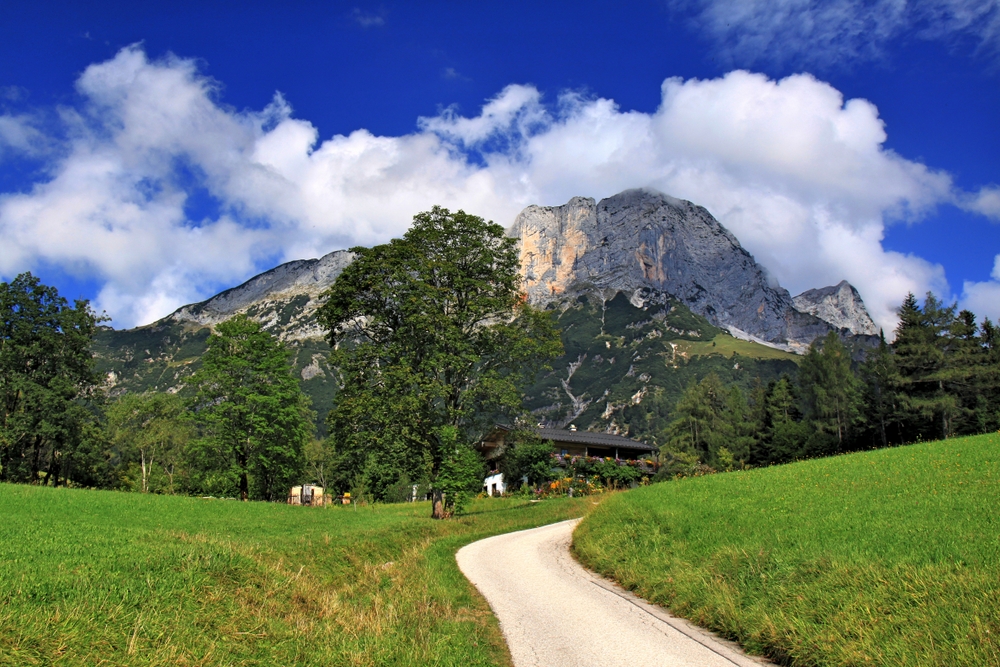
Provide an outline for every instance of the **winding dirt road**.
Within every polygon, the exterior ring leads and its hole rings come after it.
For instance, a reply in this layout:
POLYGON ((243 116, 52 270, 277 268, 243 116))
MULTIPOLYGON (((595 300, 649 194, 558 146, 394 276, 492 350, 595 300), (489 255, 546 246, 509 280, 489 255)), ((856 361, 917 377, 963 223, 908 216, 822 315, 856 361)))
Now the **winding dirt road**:
POLYGON ((577 519, 537 528, 488 538, 463 547, 456 556, 460 569, 485 597, 498 618, 516 667, 642 667, 646 666, 691 667, 759 667, 767 662, 742 654, 737 647, 650 604, 580 566, 568 553, 577 519))

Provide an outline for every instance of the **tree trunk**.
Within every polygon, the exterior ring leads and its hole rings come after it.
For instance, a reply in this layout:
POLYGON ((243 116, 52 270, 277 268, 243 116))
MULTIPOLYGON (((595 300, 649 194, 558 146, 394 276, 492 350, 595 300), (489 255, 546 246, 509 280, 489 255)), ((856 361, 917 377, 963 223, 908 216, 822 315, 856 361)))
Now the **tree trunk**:
POLYGON ((445 518, 444 503, 444 499, 443 492, 439 489, 434 489, 432 497, 432 518, 437 519, 441 519, 445 518))
POLYGON ((248 475, 248 466, 250 442, 248 437, 246 445, 246 450, 240 452, 239 457, 239 462, 241 474, 240 481, 240 487, 241 501, 246 502, 248 501, 249 494, 248 475))
POLYGON ((30 483, 34 484, 37 483, 41 465, 40 461, 41 449, 41 438, 36 436, 33 440, 34 442, 34 449, 31 467, 31 479, 30 483))
POLYGON ((56 450, 55 446, 53 446, 48 467, 45 475, 45 479, 42 485, 48 485, 50 481, 53 477, 53 472, 56 466, 56 450))

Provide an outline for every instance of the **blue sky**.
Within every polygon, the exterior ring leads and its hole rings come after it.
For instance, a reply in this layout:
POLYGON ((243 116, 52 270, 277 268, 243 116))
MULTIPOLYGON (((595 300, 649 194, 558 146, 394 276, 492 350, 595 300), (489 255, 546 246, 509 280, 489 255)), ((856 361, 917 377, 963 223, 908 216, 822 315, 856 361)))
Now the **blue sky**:
POLYGON ((87 297, 119 327, 146 323, 283 261, 386 240, 405 231, 412 214, 436 203, 484 215, 506 225, 527 204, 559 205, 575 194, 602 198, 628 187, 653 187, 705 205, 791 293, 848 279, 858 288, 879 324, 893 327, 893 309, 908 291, 934 290, 986 317, 1000 318, 1000 115, 1000 8, 995 0, 690 1, 616 3, 183 3, 4 3, 0 13, 0 279, 30 270, 71 298, 87 297))

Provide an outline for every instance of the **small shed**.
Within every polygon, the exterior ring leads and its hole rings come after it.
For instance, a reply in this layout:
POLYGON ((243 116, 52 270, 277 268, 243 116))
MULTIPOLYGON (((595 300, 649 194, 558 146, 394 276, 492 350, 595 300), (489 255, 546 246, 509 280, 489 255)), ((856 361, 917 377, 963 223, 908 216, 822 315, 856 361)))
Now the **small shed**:
POLYGON ((314 484, 307 484, 299 486, 293 486, 288 497, 288 504, 295 505, 309 505, 322 506, 324 503, 324 488, 314 484))

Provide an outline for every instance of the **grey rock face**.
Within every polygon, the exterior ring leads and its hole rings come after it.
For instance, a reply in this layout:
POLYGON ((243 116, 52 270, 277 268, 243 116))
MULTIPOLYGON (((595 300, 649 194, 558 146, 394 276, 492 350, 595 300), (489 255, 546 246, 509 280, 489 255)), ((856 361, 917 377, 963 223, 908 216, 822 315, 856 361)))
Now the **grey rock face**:
POLYGON ((315 320, 315 312, 321 304, 318 298, 355 257, 347 250, 337 250, 318 259, 298 260, 286 263, 252 278, 243 284, 225 291, 203 302, 182 307, 169 316, 169 320, 212 326, 240 313, 249 313, 284 339, 322 338, 324 333, 315 320))
POLYGON ((846 281, 841 281, 838 285, 808 290, 793 298, 793 304, 798 311, 818 317, 838 328, 845 328, 858 335, 877 335, 879 330, 870 317, 857 290, 846 281))
POLYGON ((577 196, 561 207, 530 206, 521 212, 507 233, 519 240, 524 284, 531 302, 542 306, 586 285, 628 294, 648 288, 672 294, 713 324, 730 330, 734 335, 802 352, 814 339, 827 333, 834 327, 813 315, 796 310, 787 290, 770 284, 764 271, 732 235, 705 208, 651 190, 629 190, 599 202, 577 196))

